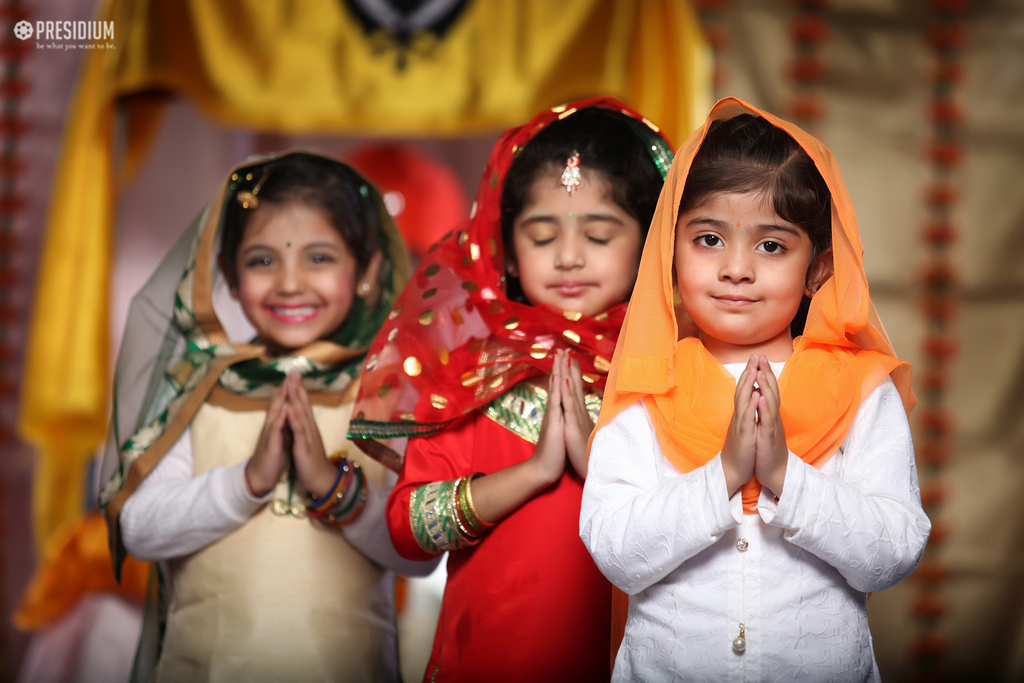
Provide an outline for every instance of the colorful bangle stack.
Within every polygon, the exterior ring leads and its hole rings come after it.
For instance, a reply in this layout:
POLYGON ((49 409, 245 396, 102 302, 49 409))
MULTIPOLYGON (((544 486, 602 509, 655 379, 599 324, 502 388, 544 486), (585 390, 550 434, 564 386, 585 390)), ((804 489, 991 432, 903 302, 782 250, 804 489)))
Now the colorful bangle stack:
POLYGON ((458 481, 453 489, 453 499, 455 515, 459 528, 467 534, 479 540, 486 531, 495 525, 484 520, 478 515, 473 502, 471 491, 472 480, 483 475, 482 471, 473 474, 463 477, 458 481))
POLYGON ((365 507, 368 496, 368 488, 365 481, 365 477, 359 464, 342 458, 339 462, 338 475, 333 486, 323 497, 311 499, 308 508, 310 517, 321 520, 338 527, 344 527, 354 522, 361 514, 365 507))

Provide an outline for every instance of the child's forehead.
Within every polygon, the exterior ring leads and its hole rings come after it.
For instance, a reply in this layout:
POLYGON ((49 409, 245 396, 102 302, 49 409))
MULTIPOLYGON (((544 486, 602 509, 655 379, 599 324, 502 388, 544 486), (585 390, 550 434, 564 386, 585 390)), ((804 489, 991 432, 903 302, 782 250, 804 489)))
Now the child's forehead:
MULTIPOLYGON (((555 162, 551 162, 541 167, 528 185, 526 197, 528 201, 535 201, 538 195, 544 191, 554 188, 564 194, 568 194, 562 176, 565 168, 564 164, 560 165, 555 162)), ((611 180, 605 172, 591 167, 581 166, 579 170, 581 175, 581 183, 591 184, 601 192, 602 196, 612 196, 611 180)))
POLYGON ((697 214, 715 215, 721 217, 751 215, 758 214, 762 216, 783 220, 776 211, 774 198, 768 189, 755 189, 746 191, 721 191, 711 192, 699 198, 688 208, 684 210, 679 204, 676 208, 676 224, 677 228, 692 219, 697 214))
POLYGON ((336 238, 344 242, 344 237, 327 209, 308 202, 294 199, 283 203, 274 203, 264 202, 247 217, 239 238, 240 243, 271 237, 287 239, 293 236, 297 237, 310 232, 321 233, 325 236, 332 239, 336 238))

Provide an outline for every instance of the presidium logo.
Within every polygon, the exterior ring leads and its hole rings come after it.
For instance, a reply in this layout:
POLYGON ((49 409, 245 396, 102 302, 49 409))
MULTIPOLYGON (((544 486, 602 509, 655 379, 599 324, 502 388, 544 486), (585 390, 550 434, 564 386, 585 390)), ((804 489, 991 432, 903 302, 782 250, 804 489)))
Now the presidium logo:
POLYGON ((33 24, 25 19, 16 23, 13 28, 14 35, 21 40, 27 40, 35 36, 37 48, 58 49, 79 49, 114 48, 113 42, 105 42, 114 40, 114 21, 38 21, 33 24))

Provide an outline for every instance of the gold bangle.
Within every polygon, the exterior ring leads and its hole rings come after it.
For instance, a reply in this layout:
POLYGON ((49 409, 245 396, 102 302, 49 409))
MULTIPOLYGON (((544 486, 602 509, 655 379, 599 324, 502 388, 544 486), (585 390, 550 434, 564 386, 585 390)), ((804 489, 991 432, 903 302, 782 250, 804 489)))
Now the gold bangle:
POLYGON ((477 512, 473 500, 471 490, 471 484, 474 479, 481 476, 486 476, 481 472, 477 472, 468 477, 465 486, 465 496, 468 508, 474 521, 479 525, 481 532, 494 526, 495 523, 485 521, 477 512))
POLYGON ((482 535, 482 530, 469 509, 466 494, 466 490, 469 477, 463 477, 458 481, 457 492, 457 505, 463 521, 472 533, 476 535, 482 535))
POLYGON ((448 503, 450 512, 457 526, 457 532, 467 544, 474 544, 479 541, 478 535, 467 529, 459 512, 458 505, 459 491, 466 478, 456 480, 448 503))

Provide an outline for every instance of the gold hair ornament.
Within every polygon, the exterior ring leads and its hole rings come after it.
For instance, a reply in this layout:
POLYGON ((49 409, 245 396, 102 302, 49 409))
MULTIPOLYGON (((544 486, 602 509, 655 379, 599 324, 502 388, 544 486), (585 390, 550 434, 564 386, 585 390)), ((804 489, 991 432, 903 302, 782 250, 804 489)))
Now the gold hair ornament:
POLYGON ((270 172, 269 167, 265 167, 263 175, 251 191, 242 191, 236 194, 236 199, 243 209, 257 209, 259 205, 258 193, 262 186, 268 178, 270 172))

